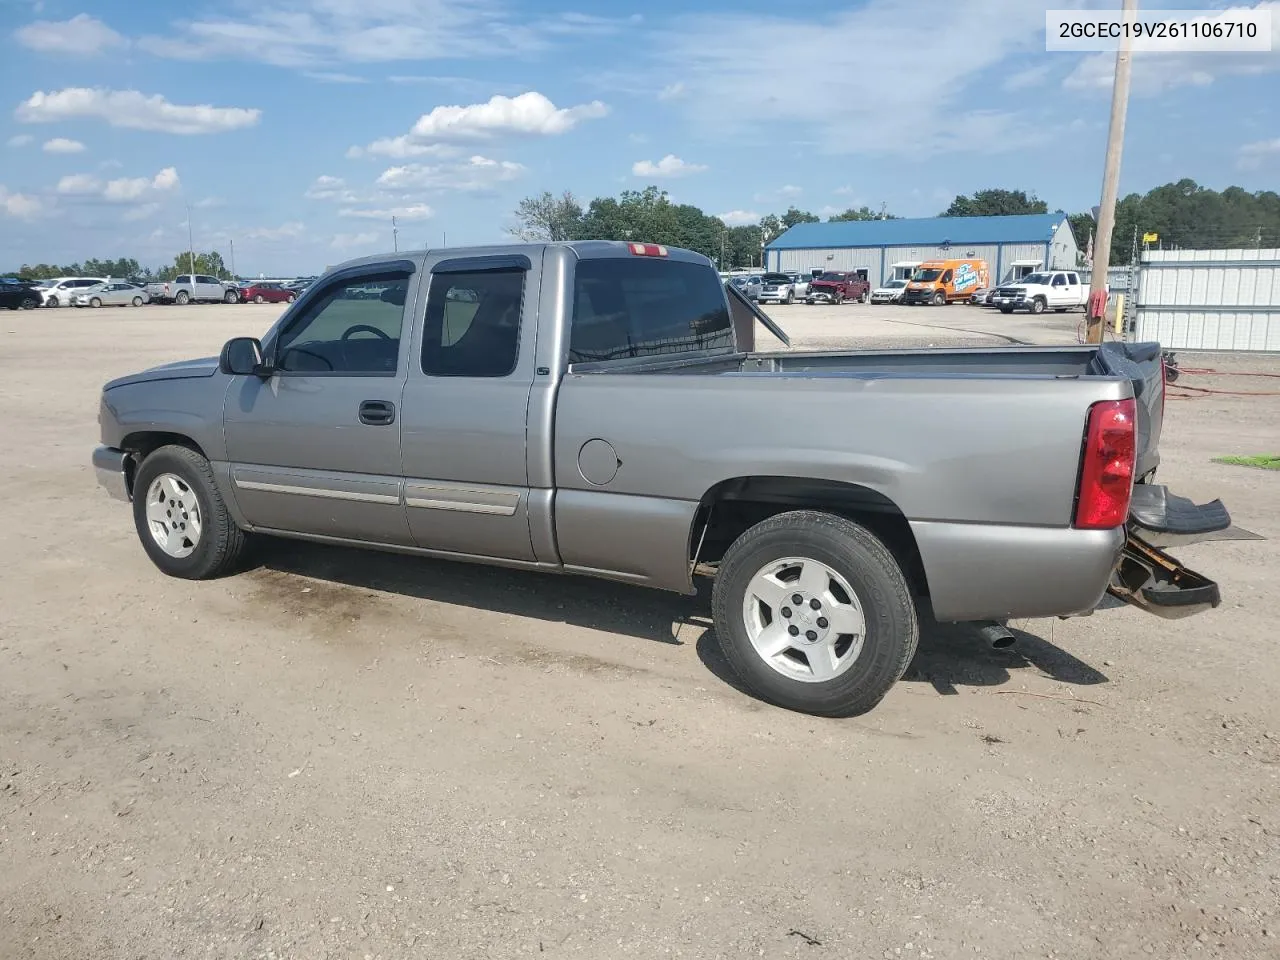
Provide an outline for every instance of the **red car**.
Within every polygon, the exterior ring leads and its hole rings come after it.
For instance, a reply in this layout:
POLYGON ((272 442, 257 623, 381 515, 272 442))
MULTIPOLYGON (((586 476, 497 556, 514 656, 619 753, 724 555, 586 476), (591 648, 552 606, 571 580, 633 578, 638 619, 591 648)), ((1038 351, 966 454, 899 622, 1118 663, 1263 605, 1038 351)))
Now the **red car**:
POLYGON ((247 285, 241 288, 241 302, 262 303, 266 302, 279 303, 291 303, 295 300, 297 295, 296 291, 285 287, 279 283, 264 282, 247 285))
POLYGON ((805 299, 808 304, 821 303, 839 304, 849 300, 867 302, 870 292, 870 283, 859 274, 830 271, 826 271, 818 278, 810 282, 805 299))

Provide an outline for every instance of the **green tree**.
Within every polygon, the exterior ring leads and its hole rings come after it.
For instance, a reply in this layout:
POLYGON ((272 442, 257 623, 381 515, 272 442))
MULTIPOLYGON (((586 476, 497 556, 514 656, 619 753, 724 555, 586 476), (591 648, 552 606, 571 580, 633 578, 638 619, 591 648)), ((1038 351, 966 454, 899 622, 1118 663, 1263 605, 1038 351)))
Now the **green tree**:
POLYGON ((784 228, 788 229, 791 227, 801 223, 813 223, 820 222, 820 218, 812 213, 805 211, 801 211, 792 205, 779 219, 784 228))
POLYGON ((514 234, 521 239, 528 241, 560 241, 580 239, 584 214, 581 206, 571 192, 565 191, 559 198, 546 190, 540 195, 523 199, 514 213, 518 224, 514 234))
POLYGON ((1033 195, 1029 197, 1023 190, 1008 190, 991 188, 977 191, 972 196, 958 195, 947 209, 939 215, 944 217, 999 216, 1049 213, 1047 204, 1033 195))
POLYGON ((828 222, 852 221, 865 221, 881 219, 898 219, 895 215, 884 213, 878 213, 864 205, 858 208, 850 208, 839 214, 830 217, 828 222))
POLYGON ((173 263, 160 269, 154 276, 159 280, 173 280, 175 277, 192 273, 210 275, 222 279, 232 279, 231 274, 219 253, 215 251, 204 253, 193 253, 185 251, 174 256, 173 263))

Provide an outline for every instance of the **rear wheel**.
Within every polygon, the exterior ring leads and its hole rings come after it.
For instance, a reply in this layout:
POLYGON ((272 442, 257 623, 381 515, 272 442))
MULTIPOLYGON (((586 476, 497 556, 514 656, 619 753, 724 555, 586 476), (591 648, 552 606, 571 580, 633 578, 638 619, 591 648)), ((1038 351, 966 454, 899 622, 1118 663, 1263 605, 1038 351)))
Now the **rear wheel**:
POLYGON ((794 710, 822 716, 847 716, 865 713, 879 703, 908 666, 918 643, 918 622, 906 579, 890 551, 865 528, 836 515, 813 511, 792 511, 764 520, 739 537, 725 554, 712 589, 715 627, 725 657, 752 692, 769 702, 794 710))
POLYGON ((171 445, 160 448, 147 457, 138 468, 134 482, 133 511, 137 533, 144 549, 155 565, 167 575, 187 579, 207 579, 227 573, 238 563, 247 538, 231 517, 216 486, 208 461, 198 453, 185 447, 171 445))
POLYGON ((185 291, 179 291, 175 297, 175 302, 180 305, 187 305, 190 301, 190 295, 185 291))

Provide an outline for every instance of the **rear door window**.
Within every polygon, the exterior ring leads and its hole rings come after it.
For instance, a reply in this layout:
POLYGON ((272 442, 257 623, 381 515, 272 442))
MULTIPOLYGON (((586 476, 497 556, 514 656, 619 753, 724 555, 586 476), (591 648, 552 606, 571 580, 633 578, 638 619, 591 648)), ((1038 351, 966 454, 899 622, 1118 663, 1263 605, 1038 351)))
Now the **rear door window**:
POLYGON ((734 341, 726 295, 715 271, 698 263, 643 257, 584 259, 576 264, 569 358, 573 364, 733 347, 734 341))

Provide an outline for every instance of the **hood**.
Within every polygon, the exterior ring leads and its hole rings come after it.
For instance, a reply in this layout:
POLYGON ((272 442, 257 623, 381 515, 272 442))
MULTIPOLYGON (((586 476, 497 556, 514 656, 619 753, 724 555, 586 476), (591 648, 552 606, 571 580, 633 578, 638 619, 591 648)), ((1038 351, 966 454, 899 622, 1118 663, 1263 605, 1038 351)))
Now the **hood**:
POLYGON ((219 362, 218 356, 193 360, 181 361, 153 367, 138 373, 115 379, 107 383, 103 389, 108 390, 125 385, 166 380, 196 378, 213 376, 218 370, 219 362))
POLYGON ((821 278, 810 281, 810 286, 825 286, 836 287, 841 285, 845 281, 835 280, 830 280, 821 278))

